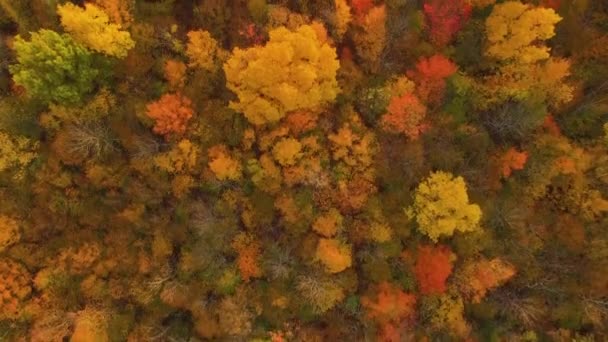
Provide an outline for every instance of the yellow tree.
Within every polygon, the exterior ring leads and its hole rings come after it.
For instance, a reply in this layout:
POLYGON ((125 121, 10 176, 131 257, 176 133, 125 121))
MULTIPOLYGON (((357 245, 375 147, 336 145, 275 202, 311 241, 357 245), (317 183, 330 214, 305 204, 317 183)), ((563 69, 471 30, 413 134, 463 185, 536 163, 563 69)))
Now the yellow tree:
POLYGON ((218 49, 218 44, 208 31, 200 30, 192 31, 187 33, 188 39, 186 50, 186 54, 190 61, 189 66, 211 71, 215 68, 215 62, 218 49))
POLYGON ((335 16, 334 20, 335 32, 338 39, 340 41, 345 34, 352 19, 351 9, 346 0, 334 0, 335 8, 335 16))
POLYGON ((335 74, 339 66, 334 48, 321 41, 314 29, 308 25, 303 25, 293 32, 282 26, 269 32, 269 42, 264 46, 257 46, 244 50, 235 48, 230 58, 224 65, 228 88, 238 96, 238 101, 230 104, 231 108, 243 113, 252 124, 259 125, 280 120, 289 112, 299 110, 315 109, 333 101, 339 92, 335 74))
POLYGON ((518 63, 532 63, 549 57, 550 48, 541 43, 555 35, 554 26, 562 19, 553 9, 545 8, 535 8, 517 1, 509 1, 494 6, 492 13, 486 20, 486 31, 488 42, 486 54, 491 57, 504 61, 512 60, 518 63))
POLYGON ((94 0, 93 2, 100 7, 106 12, 113 22, 127 28, 133 21, 133 18, 131 12, 135 4, 135 0, 94 0))
POLYGON ((466 183, 462 177, 454 177, 451 173, 440 171, 433 173, 419 185, 415 192, 414 204, 405 211, 411 217, 415 217, 420 232, 428 236, 431 240, 436 241, 442 236, 451 236, 456 231, 466 232, 476 230, 482 214, 479 206, 475 204, 469 204, 466 183))
POLYGON ((126 57, 129 50, 135 46, 135 42, 131 38, 130 33, 126 31, 122 31, 120 25, 110 23, 108 15, 103 10, 96 6, 91 4, 86 4, 84 9, 71 3, 57 6, 57 12, 60 17, 61 24, 66 31, 78 42, 93 50, 113 57, 122 58, 126 57))

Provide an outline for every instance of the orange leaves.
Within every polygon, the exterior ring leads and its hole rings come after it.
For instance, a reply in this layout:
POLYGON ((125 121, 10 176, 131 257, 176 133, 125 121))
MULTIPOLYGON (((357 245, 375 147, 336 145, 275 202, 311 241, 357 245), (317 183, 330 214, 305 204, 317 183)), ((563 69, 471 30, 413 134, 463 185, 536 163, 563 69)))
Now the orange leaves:
POLYGON ((515 275, 516 269, 510 264, 497 258, 490 260, 484 259, 466 264, 459 277, 459 287, 464 296, 470 299, 475 303, 479 302, 484 298, 488 291, 501 285, 515 275))
POLYGON ((501 175, 505 178, 509 178, 513 170, 522 170, 526 163, 528 157, 528 153, 524 151, 525 152, 518 152, 515 148, 511 148, 501 157, 501 175))
POLYGON ((464 0, 426 0, 423 8, 428 23, 430 27, 430 38, 433 43, 440 47, 444 46, 450 42, 454 36, 462 27, 469 18, 471 13, 471 5, 464 0))
POLYGON ((261 252, 261 246, 259 242, 255 240, 252 236, 245 233, 241 233, 235 237, 232 243, 232 248, 236 250, 238 254, 237 263, 238 268, 241 274, 242 279, 247 282, 252 278, 258 278, 262 276, 262 271, 259 265, 259 261, 258 259, 261 252))
POLYGON ((352 265, 352 254, 350 246, 335 239, 327 239, 323 238, 319 240, 315 256, 325 267, 327 272, 332 273, 337 273, 341 272, 352 265))
POLYGON ((166 137, 171 133, 182 134, 186 131, 186 126, 189 120, 194 115, 191 100, 186 97, 179 94, 165 94, 158 100, 147 105, 147 116, 155 120, 155 124, 153 131, 158 134, 163 135, 166 137))
POLYGON ((376 286, 376 296, 366 296, 362 297, 361 302, 363 306, 367 311, 367 316, 380 324, 392 323, 399 324, 404 321, 412 319, 415 313, 416 300, 415 296, 404 292, 395 285, 387 282, 383 282, 376 286))
POLYGON ((437 105, 442 100, 446 85, 445 78, 446 78, 454 74, 457 70, 457 66, 447 58, 441 55, 437 54, 427 58, 423 58, 416 64, 416 69, 408 74, 417 84, 416 93, 421 100, 429 105, 437 105))
POLYGON ((333 208, 327 212, 319 216, 315 221, 313 225, 313 230, 319 234, 325 237, 331 237, 335 235, 342 227, 343 218, 339 211, 333 208))
POLYGON ((28 271, 21 265, 9 259, 0 261, 0 279, 3 279, 0 283, 0 320, 5 319, 13 319, 18 317, 21 312, 20 307, 24 300, 28 297, 31 292, 31 277, 28 271))
POLYGON ((212 147, 208 150, 209 160, 208 166, 215 175, 218 180, 240 180, 242 173, 242 168, 240 162, 236 159, 230 156, 228 149, 222 145, 219 145, 212 147))
POLYGON ((420 292, 425 295, 432 294, 440 294, 446 291, 446 281, 452 271, 452 263, 455 258, 455 256, 447 246, 421 246, 418 250, 418 255, 414 269, 414 273, 419 284, 420 292))
POLYGON ((399 97, 393 97, 390 102, 388 108, 388 112, 381 118, 381 127, 386 131, 393 133, 402 133, 407 136, 410 140, 416 140, 422 132, 424 128, 422 122, 426 114, 427 109, 413 93, 407 93, 399 97))
POLYGON ((164 76, 167 81, 171 87, 176 88, 182 87, 184 82, 185 75, 187 67, 184 63, 176 60, 167 60, 164 66, 164 76))

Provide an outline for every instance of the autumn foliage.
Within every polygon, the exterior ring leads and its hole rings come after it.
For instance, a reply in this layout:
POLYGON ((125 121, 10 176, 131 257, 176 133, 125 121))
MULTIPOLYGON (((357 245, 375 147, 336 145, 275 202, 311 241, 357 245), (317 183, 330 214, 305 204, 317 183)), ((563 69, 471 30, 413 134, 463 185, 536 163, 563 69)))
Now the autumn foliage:
POLYGON ((153 128, 154 132, 161 135, 167 136, 173 133, 180 135, 186 131, 188 121, 189 121, 194 114, 191 100, 184 96, 176 93, 177 94, 165 94, 158 100, 147 105, 146 110, 147 116, 154 120, 155 124, 153 128))
POLYGON ((516 274, 516 269, 509 263, 497 258, 490 260, 484 259, 468 263, 464 267, 459 277, 459 287, 462 293, 476 303, 481 301, 484 298, 488 291, 503 284, 516 274))
POLYGON ((418 282, 420 292, 424 295, 445 293, 447 279, 452 272, 453 264, 455 256, 447 246, 441 245, 436 246, 422 246, 418 248, 416 262, 414 268, 414 273, 418 282))
POLYGON ((471 5, 465 0, 426 0, 423 6, 424 11, 430 30, 431 41, 440 47, 442 47, 449 43, 470 17, 471 11, 471 5))
POLYGON ((528 158, 528 154, 524 151, 525 152, 518 152, 515 148, 511 148, 505 152, 501 159, 501 173, 504 178, 509 178, 514 170, 522 170, 524 167, 528 158))
POLYGON ((445 91, 446 83, 446 78, 454 74, 457 70, 457 66, 451 61, 443 55, 436 54, 428 58, 421 58, 416 65, 416 68, 407 74, 416 82, 416 93, 421 100, 431 105, 437 105, 442 99, 445 91))
POLYGON ((399 133, 404 134, 409 140, 416 140, 424 130, 424 120, 426 113, 426 108, 414 94, 407 93, 399 97, 393 97, 390 102, 386 114, 382 116, 381 123, 383 129, 392 133, 399 133))
POLYGON ((415 313, 416 297, 401 290, 397 285, 386 282, 382 282, 375 287, 375 291, 370 296, 365 296, 361 299, 361 303, 366 310, 369 318, 380 324, 390 323, 399 324, 414 317, 415 313))

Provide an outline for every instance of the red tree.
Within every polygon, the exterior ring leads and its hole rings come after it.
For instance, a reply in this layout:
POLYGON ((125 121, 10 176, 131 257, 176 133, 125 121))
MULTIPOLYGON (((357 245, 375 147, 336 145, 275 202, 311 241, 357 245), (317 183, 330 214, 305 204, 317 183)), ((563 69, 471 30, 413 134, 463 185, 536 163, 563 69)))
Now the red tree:
POLYGON ((420 292, 425 295, 432 294, 440 294, 446 291, 446 281, 452 271, 452 261, 454 256, 450 249, 446 246, 419 246, 416 262, 414 269, 414 273, 419 285, 420 292))
POLYGON ((407 74, 417 83, 416 92, 419 98, 431 105, 437 105, 442 100, 446 84, 445 79, 454 74, 457 70, 457 66, 447 58, 441 55, 436 54, 428 58, 423 58, 418 62, 414 71, 411 71, 407 74))
POLYGON ((436 46, 443 47, 449 43, 470 17, 471 11, 471 5, 465 0, 426 0, 424 6, 424 11, 427 22, 430 28, 430 39, 436 46))
POLYGON ((369 11, 374 5, 373 0, 351 0, 350 3, 351 3, 351 7, 355 14, 357 18, 361 18, 366 15, 369 11))
POLYGON ((186 130, 186 125, 194 113, 192 107, 192 101, 186 97, 179 94, 165 94, 158 100, 147 105, 147 116, 155 120, 155 125, 153 129, 155 133, 167 136, 172 133, 183 134, 186 130))

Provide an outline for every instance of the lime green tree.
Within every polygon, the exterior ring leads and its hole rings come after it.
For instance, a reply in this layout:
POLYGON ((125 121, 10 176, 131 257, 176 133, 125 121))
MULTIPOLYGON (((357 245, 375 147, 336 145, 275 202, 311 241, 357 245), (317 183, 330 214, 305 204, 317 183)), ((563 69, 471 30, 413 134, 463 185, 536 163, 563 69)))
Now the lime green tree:
POLYGON ((87 49, 73 40, 70 36, 52 31, 43 29, 32 33, 30 41, 26 41, 18 35, 15 40, 14 47, 17 57, 17 63, 8 67, 16 84, 23 86, 31 96, 39 99, 44 102, 54 102, 70 104, 80 102, 84 96, 93 90, 95 80, 101 73, 99 69, 94 66, 94 58, 87 49))

